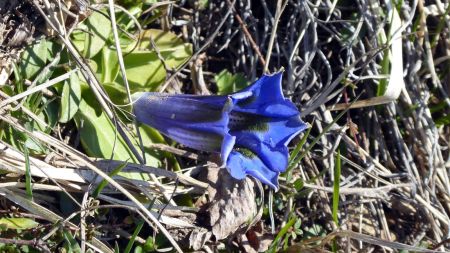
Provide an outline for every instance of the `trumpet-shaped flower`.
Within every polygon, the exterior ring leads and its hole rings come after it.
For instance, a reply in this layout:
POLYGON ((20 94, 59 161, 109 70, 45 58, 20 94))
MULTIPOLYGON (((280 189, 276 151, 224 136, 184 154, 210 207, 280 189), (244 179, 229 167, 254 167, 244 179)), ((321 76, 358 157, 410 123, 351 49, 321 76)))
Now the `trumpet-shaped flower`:
POLYGON ((287 146, 290 140, 307 127, 301 120, 299 111, 293 103, 284 98, 281 87, 282 72, 272 75, 265 75, 250 86, 238 92, 229 95, 219 96, 177 95, 148 92, 139 94, 134 104, 134 111, 137 121, 144 123, 158 130, 163 134, 182 144, 197 150, 220 153, 223 165, 235 179, 243 179, 247 175, 253 176, 276 190, 278 189, 278 175, 287 169, 289 154, 287 146))

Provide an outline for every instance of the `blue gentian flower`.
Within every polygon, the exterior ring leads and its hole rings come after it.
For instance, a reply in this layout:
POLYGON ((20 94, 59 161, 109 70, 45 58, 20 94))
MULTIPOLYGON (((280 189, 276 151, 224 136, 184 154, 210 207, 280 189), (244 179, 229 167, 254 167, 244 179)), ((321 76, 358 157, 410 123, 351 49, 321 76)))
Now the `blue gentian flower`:
POLYGON ((299 111, 293 103, 284 98, 281 87, 282 72, 272 75, 265 75, 250 86, 238 92, 228 95, 218 96, 178 95, 149 92, 139 94, 134 104, 134 111, 137 121, 149 125, 177 142, 197 150, 220 153, 223 165, 235 179, 242 179, 249 175, 254 177, 278 191, 278 175, 287 169, 289 154, 287 146, 290 140, 306 128, 300 117, 299 111))

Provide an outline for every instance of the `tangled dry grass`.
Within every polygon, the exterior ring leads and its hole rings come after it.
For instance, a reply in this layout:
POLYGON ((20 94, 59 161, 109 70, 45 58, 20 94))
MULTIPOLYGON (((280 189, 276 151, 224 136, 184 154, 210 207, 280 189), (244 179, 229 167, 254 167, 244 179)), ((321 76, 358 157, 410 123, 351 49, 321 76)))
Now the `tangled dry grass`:
MULTIPOLYGON (((136 19, 143 27, 135 26, 134 30, 154 28, 173 32, 192 45, 193 54, 177 68, 164 66, 167 73, 158 91, 213 94, 219 90, 217 76, 224 68, 233 74, 240 73, 249 81, 254 81, 262 74, 284 68, 284 93, 301 109, 304 120, 312 126, 292 148, 290 167, 281 179, 281 191, 271 194, 249 179, 236 183, 223 171, 218 172, 208 155, 165 143, 142 144, 147 148, 164 155, 159 167, 146 165, 145 156, 133 142, 137 138, 134 126, 120 117, 123 110, 105 89, 89 63, 72 44, 70 34, 95 9, 113 9, 112 3, 90 5, 83 1, 30 1, 0 3, 0 13, 15 4, 15 15, 3 15, 3 25, 24 22, 21 35, 13 36, 10 29, 2 27, 0 101, 0 191, 3 217, 25 217, 38 221, 39 225, 24 233, 1 230, 0 243, 24 245, 43 251, 53 251, 64 247, 113 253, 115 243, 125 253, 131 241, 145 250, 168 247, 179 251, 192 249, 210 252, 226 249, 233 251, 318 251, 375 252, 390 251, 445 252, 450 250, 450 169, 449 134, 450 114, 449 84, 450 34, 449 1, 389 1, 367 0, 345 1, 261 0, 156 2, 147 5, 136 19), (52 86, 71 75, 46 75, 46 71, 58 64, 51 61, 34 80, 26 80, 27 88, 19 89, 13 65, 22 59, 18 54, 27 44, 17 42, 18 38, 29 44, 32 37, 53 36, 72 62, 66 66, 83 76, 104 114, 115 126, 117 138, 121 137, 136 159, 125 161, 89 158, 86 148, 80 144, 77 125, 70 122, 53 124, 38 115, 37 109, 49 105, 42 99, 34 109, 24 100, 38 93, 49 99, 59 98, 52 86), (41 153, 31 153, 21 146, 17 133, 21 133, 46 151, 41 153), (121 172, 147 174, 144 180, 117 174, 118 167, 121 172), (35 122, 39 127, 28 126, 25 122, 35 122), (70 19, 61 19, 59 13, 65 13, 70 19), (32 15, 35 20, 25 19, 26 15, 32 15)), ((110 12, 109 17, 113 25, 115 43, 119 43, 117 33, 126 33, 110 12)), ((153 46, 163 64, 165 57, 153 46)), ((121 1, 122 6, 134 6, 128 1, 121 1)), ((126 67, 119 59, 120 68, 126 67)))

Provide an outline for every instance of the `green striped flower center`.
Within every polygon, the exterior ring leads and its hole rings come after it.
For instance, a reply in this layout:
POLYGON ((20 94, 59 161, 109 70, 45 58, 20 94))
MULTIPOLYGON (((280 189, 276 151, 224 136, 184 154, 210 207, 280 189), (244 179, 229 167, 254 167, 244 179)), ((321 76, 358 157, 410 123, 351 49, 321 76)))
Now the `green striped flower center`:
POLYGON ((270 118, 258 115, 251 114, 247 113, 232 111, 229 115, 229 122, 228 126, 231 131, 241 131, 262 132, 266 132, 269 130, 269 126, 270 118))

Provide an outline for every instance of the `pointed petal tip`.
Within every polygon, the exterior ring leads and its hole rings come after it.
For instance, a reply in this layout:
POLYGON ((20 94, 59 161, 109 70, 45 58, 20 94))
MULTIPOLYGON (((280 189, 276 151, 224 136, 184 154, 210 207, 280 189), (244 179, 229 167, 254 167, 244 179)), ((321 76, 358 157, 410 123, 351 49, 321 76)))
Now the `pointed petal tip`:
POLYGON ((282 67, 276 71, 272 73, 264 73, 263 76, 267 76, 269 77, 282 75, 283 74, 285 70, 284 67, 282 67))
POLYGON ((236 137, 231 135, 227 133, 227 134, 224 135, 221 148, 221 157, 222 163, 221 167, 225 167, 229 156, 235 144, 236 138, 236 137))
POLYGON ((296 131, 292 132, 285 140, 284 145, 287 146, 291 140, 304 131, 309 127, 309 125, 302 121, 300 117, 300 115, 296 116, 294 116, 290 118, 286 125, 288 127, 296 129, 296 131))
POLYGON ((253 170, 248 172, 249 175, 257 179, 263 183, 267 185, 271 188, 275 190, 275 192, 277 192, 279 188, 278 178, 279 174, 278 172, 274 172, 277 174, 271 175, 264 175, 259 172, 261 171, 253 170))
POLYGON ((280 71, 275 73, 269 74, 265 74, 259 79, 268 79, 267 81, 275 82, 280 84, 281 85, 283 71, 280 71))
POLYGON ((236 179, 244 179, 248 175, 252 176, 270 187, 276 191, 278 190, 278 177, 280 173, 275 171, 270 170, 260 159, 256 156, 252 158, 246 156, 236 151, 232 151, 229 156, 227 162, 226 167, 229 173, 236 179))

